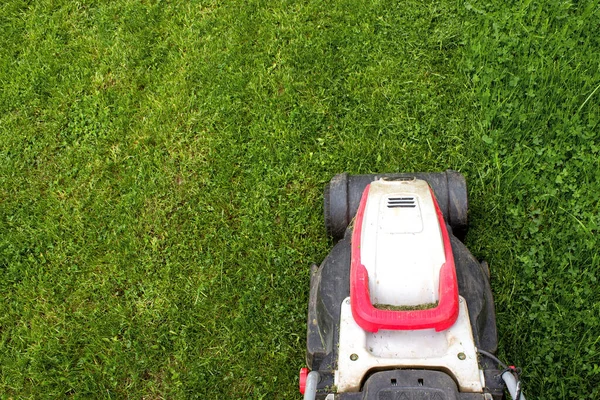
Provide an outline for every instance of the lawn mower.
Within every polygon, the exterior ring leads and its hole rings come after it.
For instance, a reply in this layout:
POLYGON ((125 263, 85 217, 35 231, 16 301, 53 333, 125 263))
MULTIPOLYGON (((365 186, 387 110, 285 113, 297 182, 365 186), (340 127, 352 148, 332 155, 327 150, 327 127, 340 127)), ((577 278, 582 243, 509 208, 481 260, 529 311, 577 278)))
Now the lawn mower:
POLYGON ((463 243, 468 228, 466 180, 460 173, 451 170, 438 173, 407 173, 372 175, 336 175, 326 187, 324 195, 324 215, 327 232, 337 242, 320 266, 312 265, 307 324, 307 367, 300 370, 300 390, 306 400, 499 400, 505 399, 505 387, 513 399, 525 400, 516 368, 507 366, 495 357, 498 345, 494 303, 489 281, 490 273, 487 263, 476 260, 463 243))

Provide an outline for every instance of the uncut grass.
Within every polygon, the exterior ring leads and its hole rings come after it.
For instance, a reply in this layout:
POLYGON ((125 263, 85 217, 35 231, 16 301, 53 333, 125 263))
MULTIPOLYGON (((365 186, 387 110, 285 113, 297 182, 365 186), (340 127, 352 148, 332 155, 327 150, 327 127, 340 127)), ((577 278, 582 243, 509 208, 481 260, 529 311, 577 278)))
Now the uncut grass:
POLYGON ((595 53, 598 49, 598 4, 548 2, 524 5, 463 3, 381 2, 232 3, 40 2, 30 5, 15 1, 2 5, 0 76, 4 89, 0 96, 1 202, 1 390, 11 397, 90 397, 297 398, 297 369, 303 365, 309 263, 322 260, 331 246, 322 229, 321 191, 331 175, 345 170, 354 173, 456 169, 466 174, 470 187, 472 229, 467 240, 476 256, 490 260, 499 324, 501 357, 523 367, 528 398, 597 398, 600 297, 595 287, 598 270, 598 98, 592 94, 600 79, 595 53))
POLYGON ((472 179, 472 219, 474 226, 469 238, 478 255, 488 257, 494 267, 494 283, 500 327, 501 353, 523 367, 532 398, 598 398, 600 381, 599 356, 600 293, 597 289, 599 259, 597 249, 600 164, 600 99, 597 92, 600 81, 599 63, 589 56, 600 48, 598 24, 599 6, 597 2, 570 3, 546 2, 511 5, 507 8, 491 4, 472 6, 471 12, 480 28, 470 33, 472 38, 464 60, 480 110, 477 123, 489 165, 474 168, 481 180, 472 179))

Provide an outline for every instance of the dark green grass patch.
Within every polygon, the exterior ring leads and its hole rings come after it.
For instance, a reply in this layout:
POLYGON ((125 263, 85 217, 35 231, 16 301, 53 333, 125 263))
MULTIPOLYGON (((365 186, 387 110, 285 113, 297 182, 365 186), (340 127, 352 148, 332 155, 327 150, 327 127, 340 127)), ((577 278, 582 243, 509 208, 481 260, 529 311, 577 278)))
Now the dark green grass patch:
POLYGON ((464 2, 347 2, 263 2, 9 1, 0 6, 0 291, 0 390, 6 397, 201 398, 297 398, 297 372, 304 360, 305 318, 310 262, 320 262, 332 246, 323 229, 321 205, 323 185, 337 172, 461 170, 470 184, 470 231, 467 242, 477 257, 490 261, 498 315, 501 357, 522 367, 528 398, 599 398, 600 307, 598 242, 600 177, 599 3, 546 1, 519 4, 464 2))
POLYGON ((489 161, 486 167, 477 169, 483 184, 480 199, 471 198, 475 203, 471 220, 475 223, 470 238, 480 256, 488 257, 494 266, 494 281, 503 353, 523 367, 533 396, 537 398, 596 398, 600 397, 599 340, 600 311, 598 237, 600 198, 597 194, 600 180, 600 98, 597 91, 600 84, 600 63, 589 55, 599 50, 598 3, 547 2, 519 4, 509 7, 486 5, 472 6, 471 12, 480 24, 480 33, 474 35, 464 58, 480 110, 478 122, 484 143, 482 148, 489 161))

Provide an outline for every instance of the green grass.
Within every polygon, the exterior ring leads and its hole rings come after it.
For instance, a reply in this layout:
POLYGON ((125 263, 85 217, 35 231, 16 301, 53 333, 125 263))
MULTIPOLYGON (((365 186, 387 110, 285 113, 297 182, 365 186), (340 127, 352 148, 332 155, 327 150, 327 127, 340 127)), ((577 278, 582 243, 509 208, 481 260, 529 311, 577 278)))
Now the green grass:
POLYGON ((598 1, 372 1, 239 1, 8 1, 0 4, 0 392, 3 398, 297 398, 297 372, 304 360, 305 320, 310 262, 320 262, 332 246, 323 229, 321 205, 323 185, 337 172, 428 171, 454 168, 465 174, 469 183, 471 228, 467 241, 475 256, 489 260, 497 308, 501 357, 522 367, 527 396, 532 399, 600 399, 600 256, 599 249, 600 205, 600 6, 598 1))

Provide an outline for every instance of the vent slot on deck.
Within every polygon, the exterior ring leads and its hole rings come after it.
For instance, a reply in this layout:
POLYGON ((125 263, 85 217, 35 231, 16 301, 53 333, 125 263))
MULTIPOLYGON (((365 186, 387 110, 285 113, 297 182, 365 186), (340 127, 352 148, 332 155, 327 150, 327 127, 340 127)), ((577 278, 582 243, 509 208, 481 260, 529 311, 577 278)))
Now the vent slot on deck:
POLYGON ((416 201, 415 197, 389 197, 387 200, 387 207, 390 208, 412 208, 416 207, 416 201))

